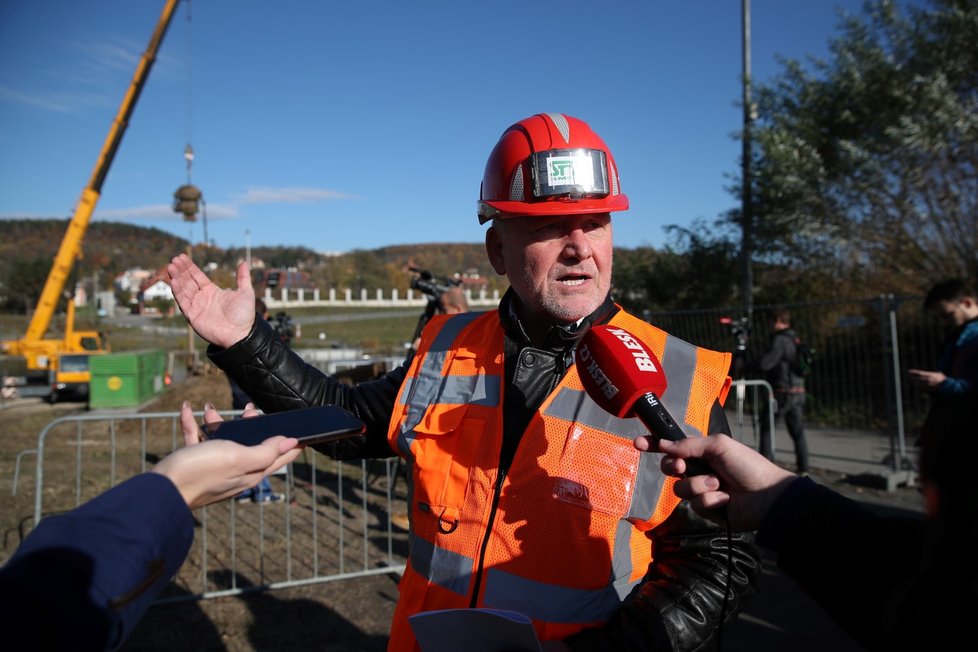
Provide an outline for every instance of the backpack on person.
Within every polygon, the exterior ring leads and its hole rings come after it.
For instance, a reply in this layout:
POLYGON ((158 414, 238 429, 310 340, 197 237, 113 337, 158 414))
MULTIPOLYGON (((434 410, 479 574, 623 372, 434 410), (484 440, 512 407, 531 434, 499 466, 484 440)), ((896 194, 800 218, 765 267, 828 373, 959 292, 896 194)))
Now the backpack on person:
POLYGON ((811 373, 814 364, 815 354, 815 348, 795 336, 794 341, 796 354, 790 364, 790 372, 794 375, 801 377, 808 377, 811 373))

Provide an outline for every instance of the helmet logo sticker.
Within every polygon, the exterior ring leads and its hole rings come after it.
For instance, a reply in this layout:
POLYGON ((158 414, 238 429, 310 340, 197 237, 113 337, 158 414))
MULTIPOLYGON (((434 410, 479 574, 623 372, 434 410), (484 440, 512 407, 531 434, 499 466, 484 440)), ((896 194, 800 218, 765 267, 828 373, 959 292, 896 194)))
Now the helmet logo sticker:
POLYGON ((547 157, 547 185, 552 187, 574 185, 590 189, 594 184, 594 171, 590 156, 578 154, 571 156, 564 155, 547 157))

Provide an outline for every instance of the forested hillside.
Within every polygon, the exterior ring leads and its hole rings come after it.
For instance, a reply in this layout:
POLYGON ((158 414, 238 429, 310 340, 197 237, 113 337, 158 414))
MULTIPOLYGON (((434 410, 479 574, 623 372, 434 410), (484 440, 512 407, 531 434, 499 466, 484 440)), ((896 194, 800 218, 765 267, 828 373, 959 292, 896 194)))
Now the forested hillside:
MULTIPOLYGON (((483 243, 427 243, 389 246, 371 250, 356 250, 339 255, 324 255, 307 248, 291 246, 253 247, 250 253, 254 265, 295 268, 305 271, 318 288, 385 289, 396 288, 403 293, 409 288, 412 277, 409 267, 430 271, 437 278, 452 277, 456 274, 478 275, 487 282, 489 291, 503 291, 508 285, 506 279, 495 274, 488 262, 483 243)), ((99 221, 91 224, 84 238, 82 259, 75 263, 68 286, 80 281, 90 289, 97 275, 100 290, 110 289, 114 278, 127 269, 137 267, 152 269, 162 267, 176 253, 186 251, 188 241, 161 230, 127 224, 99 221)), ((0 220, 0 307, 9 312, 22 312, 34 303, 42 288, 67 227, 67 220, 44 219, 30 220, 0 220)), ((616 299, 629 306, 647 307, 647 289, 652 268, 661 255, 649 247, 615 250, 616 299)), ((210 276, 219 284, 228 286, 233 283, 235 266, 247 256, 243 248, 224 249, 195 245, 193 255, 198 262, 216 264, 210 276)))
MULTIPOLYGON (((398 288, 403 292, 409 287, 412 276, 409 266, 431 271, 436 277, 449 277, 456 274, 475 273, 487 279, 491 288, 505 288, 505 282, 494 274, 486 259, 483 245, 478 243, 433 243, 414 245, 399 245, 370 250, 357 250, 339 255, 323 255, 305 247, 253 247, 250 253, 254 265, 296 268, 308 273, 312 281, 320 288, 398 288)), ((114 278, 127 269, 136 267, 151 269, 162 267, 174 254, 187 250, 187 241, 162 230, 126 224, 100 221, 91 223, 82 245, 82 258, 74 264, 68 286, 80 281, 91 285, 97 276, 100 290, 110 289, 114 278)), ((5 310, 18 312, 33 304, 40 292, 65 233, 69 221, 53 219, 0 220, 0 299, 5 310)), ((195 244, 193 256, 200 263, 213 263, 217 266, 212 275, 218 283, 231 284, 236 264, 247 257, 244 248, 223 249, 195 244)))

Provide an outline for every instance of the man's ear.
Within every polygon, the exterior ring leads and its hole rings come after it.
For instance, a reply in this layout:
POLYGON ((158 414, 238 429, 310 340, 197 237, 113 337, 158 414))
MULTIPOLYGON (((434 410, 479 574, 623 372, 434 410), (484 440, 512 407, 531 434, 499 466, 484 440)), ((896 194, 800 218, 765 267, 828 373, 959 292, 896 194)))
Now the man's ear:
POLYGON ((503 253, 503 247, 500 236, 497 230, 494 226, 490 226, 486 233, 485 241, 486 251, 491 265, 498 275, 505 276, 506 272, 505 260, 503 253))

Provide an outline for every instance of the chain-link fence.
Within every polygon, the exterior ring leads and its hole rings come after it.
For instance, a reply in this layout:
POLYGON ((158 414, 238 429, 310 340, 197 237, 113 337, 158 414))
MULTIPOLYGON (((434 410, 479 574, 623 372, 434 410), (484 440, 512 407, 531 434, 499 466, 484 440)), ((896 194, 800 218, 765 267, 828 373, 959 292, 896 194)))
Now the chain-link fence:
MULTIPOLYGON (((906 382, 908 368, 933 369, 943 337, 938 324, 923 312, 920 298, 888 296, 865 300, 820 301, 777 306, 790 309, 792 326, 801 339, 815 348, 816 354, 812 372, 806 379, 807 396, 806 422, 814 426, 860 430, 905 431, 910 439, 914 438, 926 412, 929 399, 924 391, 906 382)), ((642 314, 647 321, 687 341, 713 349, 735 352, 733 373, 736 377, 741 364, 758 359, 767 347, 769 334, 766 317, 772 306, 755 306, 750 317, 735 309, 693 310, 642 314)))

